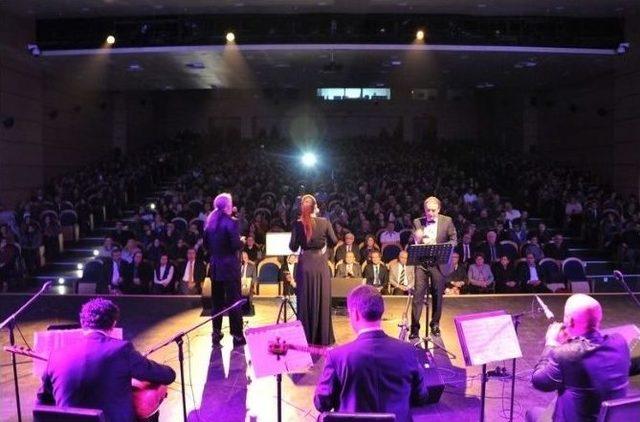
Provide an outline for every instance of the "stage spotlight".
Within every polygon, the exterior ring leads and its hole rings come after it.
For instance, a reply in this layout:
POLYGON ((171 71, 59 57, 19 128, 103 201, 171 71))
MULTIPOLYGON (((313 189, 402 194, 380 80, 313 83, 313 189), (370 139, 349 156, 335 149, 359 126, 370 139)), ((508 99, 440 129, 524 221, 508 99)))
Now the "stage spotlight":
POLYGON ((423 41, 425 36, 425 34, 423 30, 418 30, 416 33, 416 39, 419 41, 423 41))
POLYGON ((150 202, 149 207, 151 210, 155 210, 156 208, 156 207, 155 203, 151 203, 150 202))
POLYGON ((94 249, 93 252, 92 251, 94 257, 98 257, 99 255, 99 251, 96 249, 94 249))
POLYGON ((84 266, 82 263, 78 263, 76 267, 78 271, 79 270, 83 270, 84 266))
POLYGON ((234 42, 235 40, 235 34, 232 32, 228 32, 226 35, 226 41, 230 43, 234 42))
POLYGON ((116 40, 115 36, 111 35, 108 35, 106 39, 106 43, 109 45, 111 45, 115 44, 116 40))
POLYGON ((64 284, 65 280, 63 277, 59 277, 57 281, 57 283, 61 285, 62 284, 64 284))
POLYGON ((301 161, 304 167, 308 167, 309 168, 314 167, 317 163, 317 157, 314 153, 310 152, 309 152, 302 154, 301 161))

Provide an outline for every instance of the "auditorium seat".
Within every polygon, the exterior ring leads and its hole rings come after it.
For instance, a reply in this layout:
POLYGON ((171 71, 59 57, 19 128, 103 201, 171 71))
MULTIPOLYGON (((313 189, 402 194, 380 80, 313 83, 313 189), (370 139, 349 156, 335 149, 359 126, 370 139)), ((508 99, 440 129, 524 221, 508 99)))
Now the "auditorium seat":
POLYGON ((281 294, 281 288, 279 280, 279 275, 280 263, 276 257, 267 257, 258 264, 257 271, 258 275, 257 294, 264 296, 276 296, 281 294))

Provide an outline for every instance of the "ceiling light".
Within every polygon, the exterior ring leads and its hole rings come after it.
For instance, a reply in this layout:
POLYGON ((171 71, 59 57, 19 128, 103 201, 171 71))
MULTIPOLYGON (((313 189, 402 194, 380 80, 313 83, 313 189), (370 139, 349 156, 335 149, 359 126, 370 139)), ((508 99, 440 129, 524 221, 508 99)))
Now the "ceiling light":
POLYGON ((106 39, 106 43, 109 45, 111 45, 115 44, 116 40, 115 36, 111 35, 108 35, 106 39))
POLYGON ((416 38, 419 42, 420 41, 424 40, 425 34, 423 30, 418 30, 416 33, 416 38))
POLYGON ((226 41, 230 43, 234 42, 235 40, 235 34, 232 32, 228 32, 226 35, 226 41))

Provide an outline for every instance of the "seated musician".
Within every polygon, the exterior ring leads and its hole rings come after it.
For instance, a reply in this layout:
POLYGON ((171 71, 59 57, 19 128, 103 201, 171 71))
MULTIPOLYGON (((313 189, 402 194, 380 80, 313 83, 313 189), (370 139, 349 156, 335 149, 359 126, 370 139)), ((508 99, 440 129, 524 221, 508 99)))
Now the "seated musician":
POLYGON ((599 330, 603 314, 601 306, 594 298, 583 294, 574 294, 567 299, 564 310, 564 320, 562 324, 556 323, 551 324, 547 331, 545 348, 539 361, 532 374, 532 384, 536 389, 547 392, 557 391, 557 399, 547 408, 533 408, 527 412, 526 419, 529 422, 551 421, 555 422, 596 421, 602 401, 621 398, 626 395, 629 382, 630 362, 630 352, 625 340, 620 334, 602 335, 599 330))
POLYGON ((397 422, 407 422, 411 420, 410 406, 423 404, 428 396, 425 371, 419 360, 416 348, 410 344, 388 336, 381 328, 381 320, 384 310, 384 301, 377 288, 370 285, 359 285, 348 294, 347 303, 350 324, 358 337, 352 342, 332 349, 327 354, 324 368, 315 391, 314 404, 319 411, 363 412, 395 413, 397 422))
POLYGON ((85 335, 81 341, 60 349, 53 351, 49 357, 47 368, 42 378, 42 383, 37 399, 40 404, 53 405, 61 407, 76 407, 101 409, 108 421, 136 421, 131 381, 133 377, 138 380, 167 385, 175 381, 175 372, 168 366, 156 363, 144 357, 135 350, 131 342, 112 338, 110 334, 119 317, 119 307, 109 300, 96 297, 83 305, 80 314, 80 322, 85 335))

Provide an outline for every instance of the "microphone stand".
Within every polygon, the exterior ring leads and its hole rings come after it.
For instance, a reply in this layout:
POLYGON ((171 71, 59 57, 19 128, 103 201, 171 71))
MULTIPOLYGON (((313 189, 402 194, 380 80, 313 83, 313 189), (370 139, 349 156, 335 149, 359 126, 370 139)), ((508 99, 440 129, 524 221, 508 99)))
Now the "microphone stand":
MULTIPOLYGON (((15 339, 14 330, 16 326, 16 318, 34 302, 38 297, 42 295, 47 288, 51 285, 50 281, 44 284, 40 290, 15 312, 3 321, 0 325, 0 330, 6 326, 9 331, 9 340, 11 346, 15 346, 15 339)), ((14 381, 14 385, 16 402, 18 422, 22 422, 21 412, 21 408, 17 368, 16 354, 12 352, 12 365, 14 381)))
POLYGON ((640 308, 640 302, 636 296, 636 294, 632 291, 627 283, 624 279, 623 275, 620 271, 616 270, 614 272, 614 278, 620 282, 622 284, 626 291, 638 307, 640 308))
POLYGON ((218 317, 220 317, 230 310, 240 306, 245 303, 248 299, 240 299, 235 303, 197 324, 184 331, 179 332, 170 338, 153 347, 144 354, 145 357, 161 349, 174 342, 178 345, 178 355, 181 384, 182 407, 183 411, 183 418, 184 422, 187 422, 186 399, 186 391, 184 377, 184 363, 183 340, 184 336, 200 327, 218 317))

